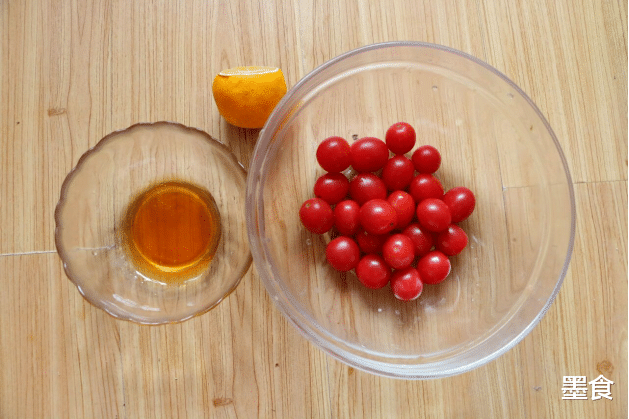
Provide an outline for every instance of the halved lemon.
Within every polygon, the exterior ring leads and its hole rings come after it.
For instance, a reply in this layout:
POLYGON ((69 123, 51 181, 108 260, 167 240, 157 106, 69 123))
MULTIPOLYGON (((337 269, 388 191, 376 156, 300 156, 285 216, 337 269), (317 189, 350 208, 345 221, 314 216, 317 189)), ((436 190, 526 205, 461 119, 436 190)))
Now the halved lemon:
POLYGON ((282 72, 278 67, 249 66, 245 67, 237 67, 221 71, 214 79, 212 87, 213 95, 220 114, 232 125, 243 128, 259 128, 263 127, 270 114, 287 91, 287 86, 282 72))

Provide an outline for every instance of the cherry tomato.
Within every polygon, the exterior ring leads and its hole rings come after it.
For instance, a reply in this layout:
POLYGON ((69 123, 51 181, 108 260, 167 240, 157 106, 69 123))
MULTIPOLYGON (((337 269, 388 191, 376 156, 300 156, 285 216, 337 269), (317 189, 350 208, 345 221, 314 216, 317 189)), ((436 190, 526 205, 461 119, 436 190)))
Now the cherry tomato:
POLYGON ((423 288, 423 284, 421 276, 417 269, 409 267, 402 270, 396 271, 392 276, 390 282, 391 288, 395 297, 403 301, 411 301, 416 299, 421 295, 423 288))
POLYGON ((411 151, 415 144, 416 140, 416 132, 410 124, 403 122, 399 122, 393 125, 386 131, 385 140, 389 150, 395 154, 402 155, 411 151))
POLYGON ((441 183, 438 178, 430 174, 424 174, 420 173, 411 180, 409 191, 415 200, 418 203, 427 198, 433 198, 442 199, 444 195, 444 190, 441 183))
POLYGON ((389 151, 387 145, 380 139, 372 137, 366 137, 358 140, 351 144, 351 166, 358 172, 374 172, 379 170, 387 163, 389 156, 389 151))
POLYGON ((359 216, 359 212, 360 208, 359 204, 352 200, 345 200, 338 203, 333 210, 335 222, 335 226, 341 235, 348 236, 352 236, 356 234, 360 225, 359 216))
POLYGON ((334 173, 335 172, 342 172, 350 166, 351 162, 350 144, 344 139, 338 136, 334 136, 326 139, 317 147, 316 157, 319 164, 325 171, 334 173))
POLYGON ((432 248, 435 241, 432 234, 429 230, 423 227, 418 223, 414 223, 409 225, 403 230, 402 234, 408 236, 412 241, 414 245, 414 251, 416 256, 422 256, 429 252, 432 248))
POLYGON ((417 269, 422 279, 425 284, 437 284, 443 281, 449 274, 451 269, 451 265, 450 261, 446 255, 438 250, 434 250, 420 258, 417 265, 417 269))
POLYGON ((395 210, 387 201, 380 199, 372 199, 361 206, 359 215, 361 226, 369 233, 379 235, 388 233, 396 227, 397 223, 397 214, 395 210))
POLYGON ((340 236, 331 241, 326 247, 326 257, 331 266, 335 269, 341 272, 346 272, 356 267, 360 259, 360 251, 358 246, 354 240, 345 236, 340 236))
POLYGON ((361 283, 368 288, 373 289, 379 289, 387 285, 391 277, 391 268, 389 267, 381 256, 374 254, 367 254, 361 258, 356 268, 356 275, 361 283))
POLYGON ((465 187, 455 187, 445 193, 443 200, 449 208, 451 213, 453 223, 458 223, 468 218, 472 213, 474 211, 476 202, 475 197, 471 190, 465 187))
POLYGON ((333 211, 329 204, 320 198, 311 198, 303 203, 299 212, 300 219, 305 228, 314 233, 319 234, 325 233, 331 229, 334 224, 334 218, 333 211))
POLYGON ((403 269, 411 265, 415 257, 414 250, 414 245, 412 241, 408 236, 401 234, 394 234, 383 244, 382 251, 383 257, 389 266, 395 269, 403 269))
POLYGON ((436 249, 449 256, 453 256, 458 254, 467 246, 468 240, 467 235, 463 229, 453 223, 445 230, 440 233, 439 234, 436 240, 436 249))
POLYGON ((396 210, 398 222, 395 229, 403 229, 412 221, 416 211, 415 202, 409 193, 402 191, 397 191, 390 194, 386 201, 396 210))
POLYGON ((349 191, 349 181, 346 176, 340 173, 326 173, 317 180, 314 187, 314 192, 315 196, 321 198, 331 205, 336 204, 344 199, 347 195, 349 191))
POLYGON ((435 147, 428 145, 424 145, 420 147, 413 153, 411 158, 416 170, 420 173, 426 173, 431 174, 437 171, 440 165, 441 161, 441 156, 439 152, 435 147))
POLYGON ((368 254, 373 253, 380 253, 385 242, 390 236, 390 234, 386 234, 378 235, 367 233, 363 228, 359 228, 359 230, 355 237, 361 251, 368 254))
POLYGON ((389 191, 403 190, 407 188, 413 179, 415 170, 412 161, 403 155, 397 155, 388 160, 383 169, 381 177, 389 191))
POLYGON ((385 183, 377 176, 370 173, 358 173, 351 181, 349 185, 349 191, 351 198, 361 205, 372 199, 386 199, 387 195, 387 189, 385 183))
POLYGON ((440 232, 446 229, 451 223, 451 216, 449 208, 442 200, 434 198, 423 199, 418 205, 416 212, 420 225, 430 231, 435 232, 440 232))

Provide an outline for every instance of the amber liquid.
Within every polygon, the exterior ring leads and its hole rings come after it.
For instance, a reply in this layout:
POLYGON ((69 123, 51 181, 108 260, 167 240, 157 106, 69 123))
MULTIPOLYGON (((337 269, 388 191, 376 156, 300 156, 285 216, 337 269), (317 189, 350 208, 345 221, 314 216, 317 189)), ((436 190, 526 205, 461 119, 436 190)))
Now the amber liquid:
POLYGON ((129 206, 124 218, 122 230, 124 248, 130 256, 139 272, 148 278, 167 283, 178 283, 197 276, 208 266, 216 251, 221 234, 219 213, 213 198, 207 191, 191 184, 173 181, 154 186, 137 197, 129 206))

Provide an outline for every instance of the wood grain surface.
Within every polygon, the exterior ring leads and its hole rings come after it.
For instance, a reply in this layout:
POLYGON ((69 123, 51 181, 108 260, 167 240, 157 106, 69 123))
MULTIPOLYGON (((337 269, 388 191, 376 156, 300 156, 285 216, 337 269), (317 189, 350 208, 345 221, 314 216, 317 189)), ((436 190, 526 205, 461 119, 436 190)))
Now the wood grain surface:
POLYGON ((190 1, 51 0, 44 2, 9 0, 0 2, 0 305, 0 418, 481 418, 627 418, 628 371, 627 362, 627 2, 602 0, 468 0, 314 1, 310 0, 190 1), (88 148, 108 133, 141 122, 168 120, 199 128, 228 144, 247 167, 259 132, 231 127, 220 118, 211 94, 212 79, 221 69, 242 65, 279 65, 290 87, 323 62, 359 46, 389 40, 416 40, 446 45, 474 55, 507 75, 533 99, 554 129, 570 167, 576 197, 577 231, 571 265, 558 297, 539 325, 516 347, 495 361, 457 377, 426 381, 402 381, 370 375, 337 362, 309 343, 285 320, 269 298, 253 266, 235 292, 209 313, 181 324, 148 328, 116 320, 86 302, 66 277, 54 244, 54 210, 64 178, 88 148), (600 374, 614 381, 611 400, 562 400, 562 376, 577 375, 593 380, 600 374))

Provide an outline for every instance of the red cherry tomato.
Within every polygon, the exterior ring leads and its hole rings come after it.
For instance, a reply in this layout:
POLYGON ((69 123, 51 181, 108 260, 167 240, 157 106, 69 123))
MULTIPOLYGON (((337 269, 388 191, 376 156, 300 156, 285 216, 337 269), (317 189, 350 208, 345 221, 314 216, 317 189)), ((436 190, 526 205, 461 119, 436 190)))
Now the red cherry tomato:
POLYGON ((465 187, 456 187, 451 189, 444 195, 443 200, 450 209, 453 224, 454 223, 458 223, 468 218, 472 213, 474 211, 476 202, 475 197, 472 191, 465 187))
POLYGON ((315 196, 321 198, 331 205, 336 204, 344 199, 347 195, 349 191, 349 181, 346 176, 340 173, 326 173, 317 180, 314 187, 314 192, 315 196))
POLYGON ((397 191, 390 194, 386 201, 396 210, 398 222, 395 229, 403 229, 413 220, 416 211, 415 202, 409 193, 402 191, 397 191))
POLYGON ((397 214, 395 210, 387 201, 380 199, 373 199, 362 205, 359 214, 361 226, 369 233, 379 235, 388 233, 396 227, 397 223, 397 214))
POLYGON ((411 180, 409 191, 417 203, 425 199, 432 198, 442 199, 444 195, 444 190, 442 185, 438 178, 430 174, 422 174, 420 173, 411 180))
POLYGON ((348 236, 352 236, 357 233, 359 226, 360 226, 359 215, 360 206, 354 200, 345 200, 340 202, 335 206, 334 211, 335 226, 341 235, 348 236))
POLYGON ((372 199, 386 199, 387 195, 387 189, 385 183, 377 176, 370 173, 358 173, 351 181, 349 185, 349 191, 351 198, 361 205, 372 199))
POLYGON ((449 256, 453 256, 458 254, 467 246, 468 240, 467 235, 463 229, 456 225, 452 224, 438 235, 436 241, 436 249, 449 256))
POLYGON ((408 187, 414 176, 414 172, 415 170, 412 162, 408 158, 403 155, 397 155, 388 160, 383 169, 381 177, 389 191, 403 190, 408 187))
POLYGON ((373 289, 379 289, 387 285, 391 277, 391 268, 389 267, 381 256, 374 254, 370 254, 363 256, 356 267, 356 275, 361 283, 368 288, 373 289))
POLYGON ((421 295, 423 288, 423 284, 421 276, 417 269, 409 267, 405 269, 397 271, 392 275, 390 282, 391 288, 395 297, 403 301, 411 301, 416 299, 421 295))
POLYGON ((326 247, 326 257, 331 266, 335 269, 341 272, 346 272, 356 267, 360 259, 360 252, 358 246, 355 241, 348 237, 340 236, 331 241, 326 247))
POLYGON ((417 266, 417 269, 422 279, 425 284, 437 284, 441 282, 449 275, 451 268, 451 263, 447 256, 443 253, 437 250, 430 252, 419 259, 417 266))
POLYGON ((416 132, 410 124, 403 122, 399 122, 392 125, 386 132, 385 140, 389 150, 395 154, 402 155, 411 151, 415 144, 416 138, 416 132))
POLYGON ((334 224, 334 220, 333 211, 329 204, 320 198, 313 198, 304 202, 301 207, 299 213, 300 219, 305 228, 314 233, 319 234, 325 233, 331 229, 334 224))
POLYGON ((411 158, 416 170, 420 173, 426 173, 430 174, 436 172, 440 166, 441 160, 441 156, 439 152, 435 147, 428 145, 424 145, 420 147, 413 153, 411 158))
POLYGON ((380 253, 384 244, 390 236, 390 234, 386 234, 378 235, 367 233, 363 228, 359 228, 359 230, 355 237, 361 251, 367 254, 375 253, 380 253))
POLYGON ((420 202, 417 207, 416 213, 421 226, 433 232, 440 232, 446 229, 451 223, 451 217, 449 208, 444 202, 439 199, 433 198, 428 198, 420 202))
POLYGON ((326 172, 342 172, 350 166, 351 162, 350 144, 344 139, 338 136, 334 136, 326 139, 317 147, 316 157, 319 164, 326 172))
POLYGON ((434 244, 434 240, 433 235, 427 228, 421 227, 419 223, 413 223, 408 226, 403 230, 402 234, 406 235, 413 241, 415 254, 417 256, 422 256, 429 252, 432 248, 434 244))
POLYGON ((389 266, 395 269, 403 269, 411 265, 415 257, 414 250, 414 245, 412 241, 408 236, 401 234, 393 234, 384 244, 382 250, 383 257, 389 266))
POLYGON ((386 163, 389 157, 389 151, 387 145, 380 139, 372 137, 366 137, 353 142, 350 147, 351 151, 351 166, 358 172, 374 172, 380 170, 386 163))

